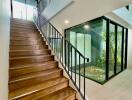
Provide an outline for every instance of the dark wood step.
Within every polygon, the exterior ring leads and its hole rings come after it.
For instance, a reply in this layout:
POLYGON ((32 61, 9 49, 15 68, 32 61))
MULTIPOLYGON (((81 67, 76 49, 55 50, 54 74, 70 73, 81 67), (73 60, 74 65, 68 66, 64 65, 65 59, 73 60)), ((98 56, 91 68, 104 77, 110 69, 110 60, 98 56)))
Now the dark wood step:
POLYGON ((9 88, 10 92, 15 90, 18 89, 32 85, 40 83, 46 81, 50 79, 61 77, 62 77, 62 69, 56 68, 52 68, 54 69, 50 69, 38 72, 25 74, 20 76, 18 76, 14 78, 9 80, 9 88))
POLYGON ((9 99, 12 100, 17 100, 19 99, 24 100, 28 100, 32 99, 30 100, 35 100, 35 98, 42 95, 42 94, 45 95, 46 95, 60 89, 64 88, 68 86, 68 80, 65 78, 59 77, 61 78, 57 78, 46 81, 40 84, 38 84, 27 87, 22 88, 12 92, 9 94, 9 99))
POLYGON ((41 100, 75 100, 76 98, 76 93, 72 88, 68 87, 65 88, 53 93, 46 96, 44 96, 38 99, 41 100))
POLYGON ((32 30, 33 29, 37 29, 35 26, 35 25, 31 27, 32 26, 26 26, 28 27, 17 25, 11 25, 11 29, 27 29, 32 30))
POLYGON ((39 31, 35 30, 11 30, 11 33, 19 33, 17 32, 21 33, 19 32, 28 33, 37 33, 39 31))
POLYGON ((16 36, 26 37, 30 37, 34 36, 32 37, 37 36, 43 36, 38 32, 34 33, 36 32, 32 33, 28 33, 28 32, 23 33, 25 32, 19 32, 15 33, 16 32, 10 34, 11 37, 16 36))
POLYGON ((33 21, 22 19, 17 18, 13 18, 12 17, 11 22, 17 21, 18 22, 24 22, 29 23, 33 23, 33 21))
POLYGON ((23 40, 11 40, 10 43, 12 46, 18 45, 19 46, 23 46, 27 44, 30 45, 40 45, 38 44, 42 45, 46 45, 46 42, 45 41, 41 39, 40 41, 40 39, 34 40, 30 40, 26 39, 25 41, 23 40))
POLYGON ((34 35, 39 36, 41 34, 38 32, 30 32, 24 31, 26 32, 20 31, 16 32, 12 32, 11 35, 22 36, 33 36, 34 35))
POLYGON ((18 36, 20 37, 16 36, 18 37, 11 37, 10 40, 24 40, 22 41, 27 40, 39 40, 43 38, 41 37, 22 37, 18 36))
POLYGON ((49 61, 53 61, 54 60, 54 56, 52 55, 43 55, 39 56, 34 56, 20 57, 16 57, 10 58, 9 62, 10 60, 10 67, 16 66, 29 64, 34 63, 40 63, 49 61))
POLYGON ((21 25, 21 26, 20 25, 16 25, 14 24, 13 26, 11 26, 11 28, 10 28, 11 31, 16 31, 16 30, 19 30, 19 31, 38 31, 38 29, 35 27, 30 25, 24 25, 24 26, 21 25), (22 28, 25 27, 25 28, 22 28), (19 26, 19 27, 18 27, 19 26))
POLYGON ((23 27, 30 27, 35 28, 35 25, 34 24, 26 23, 18 23, 12 22, 13 26, 12 24, 11 27, 18 27, 16 26, 23 27))
POLYGON ((37 55, 35 56, 40 55, 47 55, 51 54, 51 50, 46 49, 43 49, 39 50, 16 50, 10 51, 9 55, 11 56, 9 57, 16 57, 29 56, 33 56, 37 55))
POLYGON ((34 28, 37 29, 35 25, 28 25, 30 26, 26 25, 26 27, 23 25, 24 26, 20 25, 15 24, 17 25, 13 24, 12 23, 11 28, 23 28, 30 29, 34 28))
POLYGON ((57 68, 58 66, 58 62, 56 61, 48 61, 50 62, 46 62, 41 64, 42 63, 38 64, 40 63, 35 63, 24 66, 20 66, 14 67, 9 68, 10 79, 14 77, 15 77, 26 74, 34 72, 42 71, 54 68, 57 68))
POLYGON ((39 100, 39 98, 42 98, 40 97, 45 96, 51 93, 53 93, 64 88, 68 87, 68 80, 64 81, 66 82, 61 82, 56 85, 52 86, 49 87, 40 91, 38 91, 34 93, 32 93, 21 98, 21 100, 31 100, 29 99, 33 100, 31 99, 39 100))
POLYGON ((21 37, 26 38, 30 38, 34 37, 32 38, 36 37, 39 38, 40 37, 41 39, 42 35, 38 33, 34 34, 29 34, 29 33, 25 35, 26 34, 21 34, 17 33, 15 34, 11 34, 10 37, 13 38, 17 38, 21 37))
POLYGON ((30 21, 26 22, 28 21, 22 21, 15 20, 11 21, 12 26, 13 25, 16 24, 22 25, 20 24, 27 25, 36 25, 32 22, 30 21))
POLYGON ((37 50, 44 49, 48 49, 48 46, 46 45, 23 45, 25 46, 17 45, 10 45, 10 50, 37 50))

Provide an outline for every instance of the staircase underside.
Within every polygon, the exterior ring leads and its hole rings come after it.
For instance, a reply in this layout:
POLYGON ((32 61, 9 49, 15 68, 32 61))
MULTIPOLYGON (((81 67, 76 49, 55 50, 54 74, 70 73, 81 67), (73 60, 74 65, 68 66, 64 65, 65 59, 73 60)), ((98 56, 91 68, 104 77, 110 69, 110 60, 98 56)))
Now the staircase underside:
POLYGON ((46 44, 46 42, 39 33, 35 26, 33 22, 17 19, 12 19, 11 22, 11 26, 10 45, 10 56, 9 63, 10 61, 9 76, 9 100, 76 100, 76 91, 69 87, 69 80, 65 77, 63 75, 63 70, 58 67, 58 62, 54 60, 54 55, 51 54, 51 51, 46 44))

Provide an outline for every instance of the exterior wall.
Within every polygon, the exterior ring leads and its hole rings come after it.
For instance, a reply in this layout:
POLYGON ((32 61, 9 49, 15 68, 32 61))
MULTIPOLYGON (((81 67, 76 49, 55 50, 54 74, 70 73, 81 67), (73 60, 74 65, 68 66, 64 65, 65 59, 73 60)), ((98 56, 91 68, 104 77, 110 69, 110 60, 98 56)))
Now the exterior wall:
POLYGON ((128 67, 132 68, 132 29, 129 29, 128 32, 128 67))
POLYGON ((8 100, 8 77, 9 61, 9 41, 10 25, 10 0, 0 0, 0 100, 8 100))

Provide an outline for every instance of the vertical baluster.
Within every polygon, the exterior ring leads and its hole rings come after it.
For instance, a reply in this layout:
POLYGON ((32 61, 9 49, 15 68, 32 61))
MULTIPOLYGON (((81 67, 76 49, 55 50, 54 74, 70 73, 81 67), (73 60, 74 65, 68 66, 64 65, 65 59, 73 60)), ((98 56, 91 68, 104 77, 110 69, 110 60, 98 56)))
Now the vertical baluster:
POLYGON ((65 66, 64 64, 66 70, 66 50, 67 52, 66 43, 66 39, 65 41, 65 49, 64 47, 65 51, 64 50, 65 54, 64 56, 65 58, 65 66))
POLYGON ((73 60, 72 56, 73 58, 72 53, 72 45, 71 47, 71 78, 73 78, 72 67, 72 58, 73 60))
POLYGON ((13 19, 13 1, 11 0, 11 16, 13 19))
POLYGON ((81 83, 80 76, 81 78, 80 71, 80 58, 81 60, 80 55, 79 53, 79 92, 80 90, 80 81, 81 83))
POLYGON ((57 57, 59 57, 59 50, 58 46, 59 48, 59 42, 58 41, 59 35, 57 30, 57 39, 56 37, 57 43, 56 42, 57 48, 57 57))
POLYGON ((55 43, 56 39, 55 38, 55 33, 56 31, 53 27, 53 38, 52 36, 53 40, 53 53, 55 50, 55 43))
POLYGON ((53 27, 51 25, 51 30, 52 28, 51 33, 51 44, 53 50, 53 27))
POLYGON ((58 57, 60 60, 59 56, 60 58, 60 44, 59 39, 60 41, 60 36, 58 32, 58 57))
POLYGON ((74 48, 75 52, 75 85, 76 83, 76 72, 77 60, 77 54, 75 49, 74 48))
POLYGON ((69 73, 69 69, 70 65, 69 62, 70 64, 69 60, 70 61, 69 57, 70 59, 69 52, 69 42, 67 42, 68 44, 68 49, 67 54, 68 52, 68 59, 67 57, 68 63, 68 75, 69 73))
POLYGON ((64 41, 63 43, 63 36, 62 39, 62 65, 63 63, 63 47, 64 49, 63 45, 64 41))
MULTIPOLYGON (((56 41, 55 39, 55 50, 54 51, 56 55, 57 52, 56 41)), ((57 31, 55 31, 55 37, 54 37, 56 40, 57 36, 57 31)))
POLYGON ((59 58, 60 56, 60 63, 61 61, 61 38, 62 38, 60 34, 59 37, 59 45, 60 49, 59 47, 60 54, 59 58))
POLYGON ((51 33, 51 27, 49 23, 49 37, 50 47, 51 45, 51 41, 50 37, 51 33))
POLYGON ((85 61, 85 57, 84 60, 84 100, 85 100, 85 68, 86 66, 85 61))

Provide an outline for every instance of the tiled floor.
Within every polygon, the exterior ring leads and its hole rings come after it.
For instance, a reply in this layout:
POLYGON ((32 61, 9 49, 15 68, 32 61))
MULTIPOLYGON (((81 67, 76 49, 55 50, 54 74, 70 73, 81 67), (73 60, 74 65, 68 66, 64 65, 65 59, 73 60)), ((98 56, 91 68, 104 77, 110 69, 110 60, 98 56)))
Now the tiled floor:
POLYGON ((97 83, 87 79, 86 82, 86 89, 88 100, 132 100, 132 68, 128 68, 128 69, 118 75, 103 85, 101 85, 97 83))

